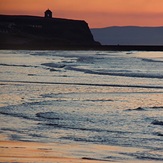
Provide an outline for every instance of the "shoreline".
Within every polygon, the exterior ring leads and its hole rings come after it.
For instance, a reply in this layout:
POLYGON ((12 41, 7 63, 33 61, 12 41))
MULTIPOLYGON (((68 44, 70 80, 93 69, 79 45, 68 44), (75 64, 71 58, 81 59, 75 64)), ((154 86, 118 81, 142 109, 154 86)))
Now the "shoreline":
POLYGON ((65 45, 61 46, 62 45, 57 46, 39 45, 35 46, 35 45, 28 46, 24 45, 20 46, 21 45, 1 45, 0 50, 90 50, 107 51, 163 51, 163 46, 159 45, 157 46, 153 45, 149 46, 151 45, 108 45, 90 46, 78 46, 80 45, 68 46, 65 45))
POLYGON ((9 139, 6 135, 2 134, 0 134, 0 162, 8 162, 13 163, 11 162, 23 163, 27 163, 31 162, 36 163, 52 163, 50 162, 57 163, 103 163, 110 162, 108 163, 113 163, 116 161, 104 160, 97 159, 86 157, 73 156, 76 151, 80 152, 81 151, 87 151, 92 148, 93 149, 89 144, 87 149, 87 147, 80 144, 59 143, 45 143, 39 142, 19 141, 9 140, 9 139))
MULTIPOLYGON (((106 161, 92 159, 88 158, 80 158, 72 156, 71 152, 68 152, 68 149, 80 148, 76 145, 65 144, 53 143, 47 143, 33 142, 17 141, 7 140, 7 138, 1 135, 0 136, 0 162, 9 162, 26 163, 30 162, 37 163, 43 162, 41 163, 52 163, 50 162, 59 163, 103 163, 107 161, 105 160, 106 161)), ((111 163, 113 162, 108 161, 111 163)))
MULTIPOLYGON (((121 163, 149 163, 149 162, 153 163, 158 161, 148 160, 141 160, 130 157, 128 157, 121 159, 121 154, 117 154, 121 151, 122 153, 123 151, 134 152, 140 151, 140 149, 129 147, 125 147, 106 145, 95 144, 79 143, 59 143, 53 142, 55 143, 32 142, 26 141, 18 141, 10 140, 5 136, 1 134, 0 135, 0 162, 6 162, 15 163, 13 162, 22 163, 27 163, 31 162, 36 163, 70 163, 116 163, 114 162, 121 163), (108 156, 111 154, 113 157, 108 156), (109 157, 104 157, 106 155, 109 157), (115 158, 119 158, 120 159, 115 159, 115 158)), ((141 149, 141 151, 145 151, 148 149, 141 149)))
POLYGON ((134 163, 159 162, 163 161, 162 132, 160 129, 162 122, 160 118, 162 111, 162 89, 161 74, 162 60, 162 52, 123 52, 75 51, 1 51, 1 68, 2 76, 1 85, 2 91, 1 96, 1 111, 0 158, 0 162, 21 162, 46 163, 50 162, 61 163, 98 163, 107 162, 134 163))

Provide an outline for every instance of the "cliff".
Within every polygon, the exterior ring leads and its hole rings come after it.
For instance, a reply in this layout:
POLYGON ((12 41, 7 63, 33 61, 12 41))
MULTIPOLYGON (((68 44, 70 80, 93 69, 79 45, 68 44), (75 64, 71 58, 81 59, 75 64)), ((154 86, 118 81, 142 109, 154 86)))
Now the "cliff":
POLYGON ((94 41, 93 37, 87 23, 84 21, 78 20, 74 20, 55 18, 48 18, 32 16, 16 16, 0 15, 0 49, 52 49, 56 47, 73 46, 92 46, 99 45, 99 43, 94 41))

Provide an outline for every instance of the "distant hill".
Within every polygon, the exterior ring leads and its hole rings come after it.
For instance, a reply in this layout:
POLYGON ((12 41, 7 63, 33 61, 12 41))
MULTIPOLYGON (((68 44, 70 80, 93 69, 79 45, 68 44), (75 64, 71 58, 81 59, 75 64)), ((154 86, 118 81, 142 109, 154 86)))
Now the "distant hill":
POLYGON ((93 35, 95 40, 100 42, 103 45, 163 45, 163 27, 146 27, 128 26, 120 27, 114 26, 116 27, 112 27, 91 29, 91 31, 93 35))
POLYGON ((61 18, 48 18, 33 16, 18 16, 0 15, 0 49, 53 49, 54 47, 75 46, 90 46, 99 45, 99 43, 95 42, 93 38, 93 36, 86 22, 81 20, 59 19, 61 18))

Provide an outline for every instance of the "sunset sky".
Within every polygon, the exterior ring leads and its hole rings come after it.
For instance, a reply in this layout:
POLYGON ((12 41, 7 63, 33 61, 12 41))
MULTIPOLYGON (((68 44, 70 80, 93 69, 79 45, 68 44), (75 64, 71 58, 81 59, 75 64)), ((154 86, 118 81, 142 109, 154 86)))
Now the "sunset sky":
POLYGON ((79 19, 87 21, 87 22, 91 28, 97 27, 118 26, 126 26, 130 25, 139 26, 163 26, 163 0, 0 0, 0 14, 19 15, 30 15, 43 16, 44 12, 48 8, 53 11, 53 17, 62 18, 79 19))

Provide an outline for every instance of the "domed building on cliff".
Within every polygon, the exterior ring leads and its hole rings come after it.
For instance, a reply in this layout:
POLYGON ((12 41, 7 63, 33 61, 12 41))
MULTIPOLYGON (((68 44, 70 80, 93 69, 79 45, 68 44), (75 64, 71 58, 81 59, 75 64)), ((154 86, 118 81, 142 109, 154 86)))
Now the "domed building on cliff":
POLYGON ((48 9, 49 10, 47 10, 43 13, 45 14, 44 17, 47 18, 52 18, 52 11, 48 9))

